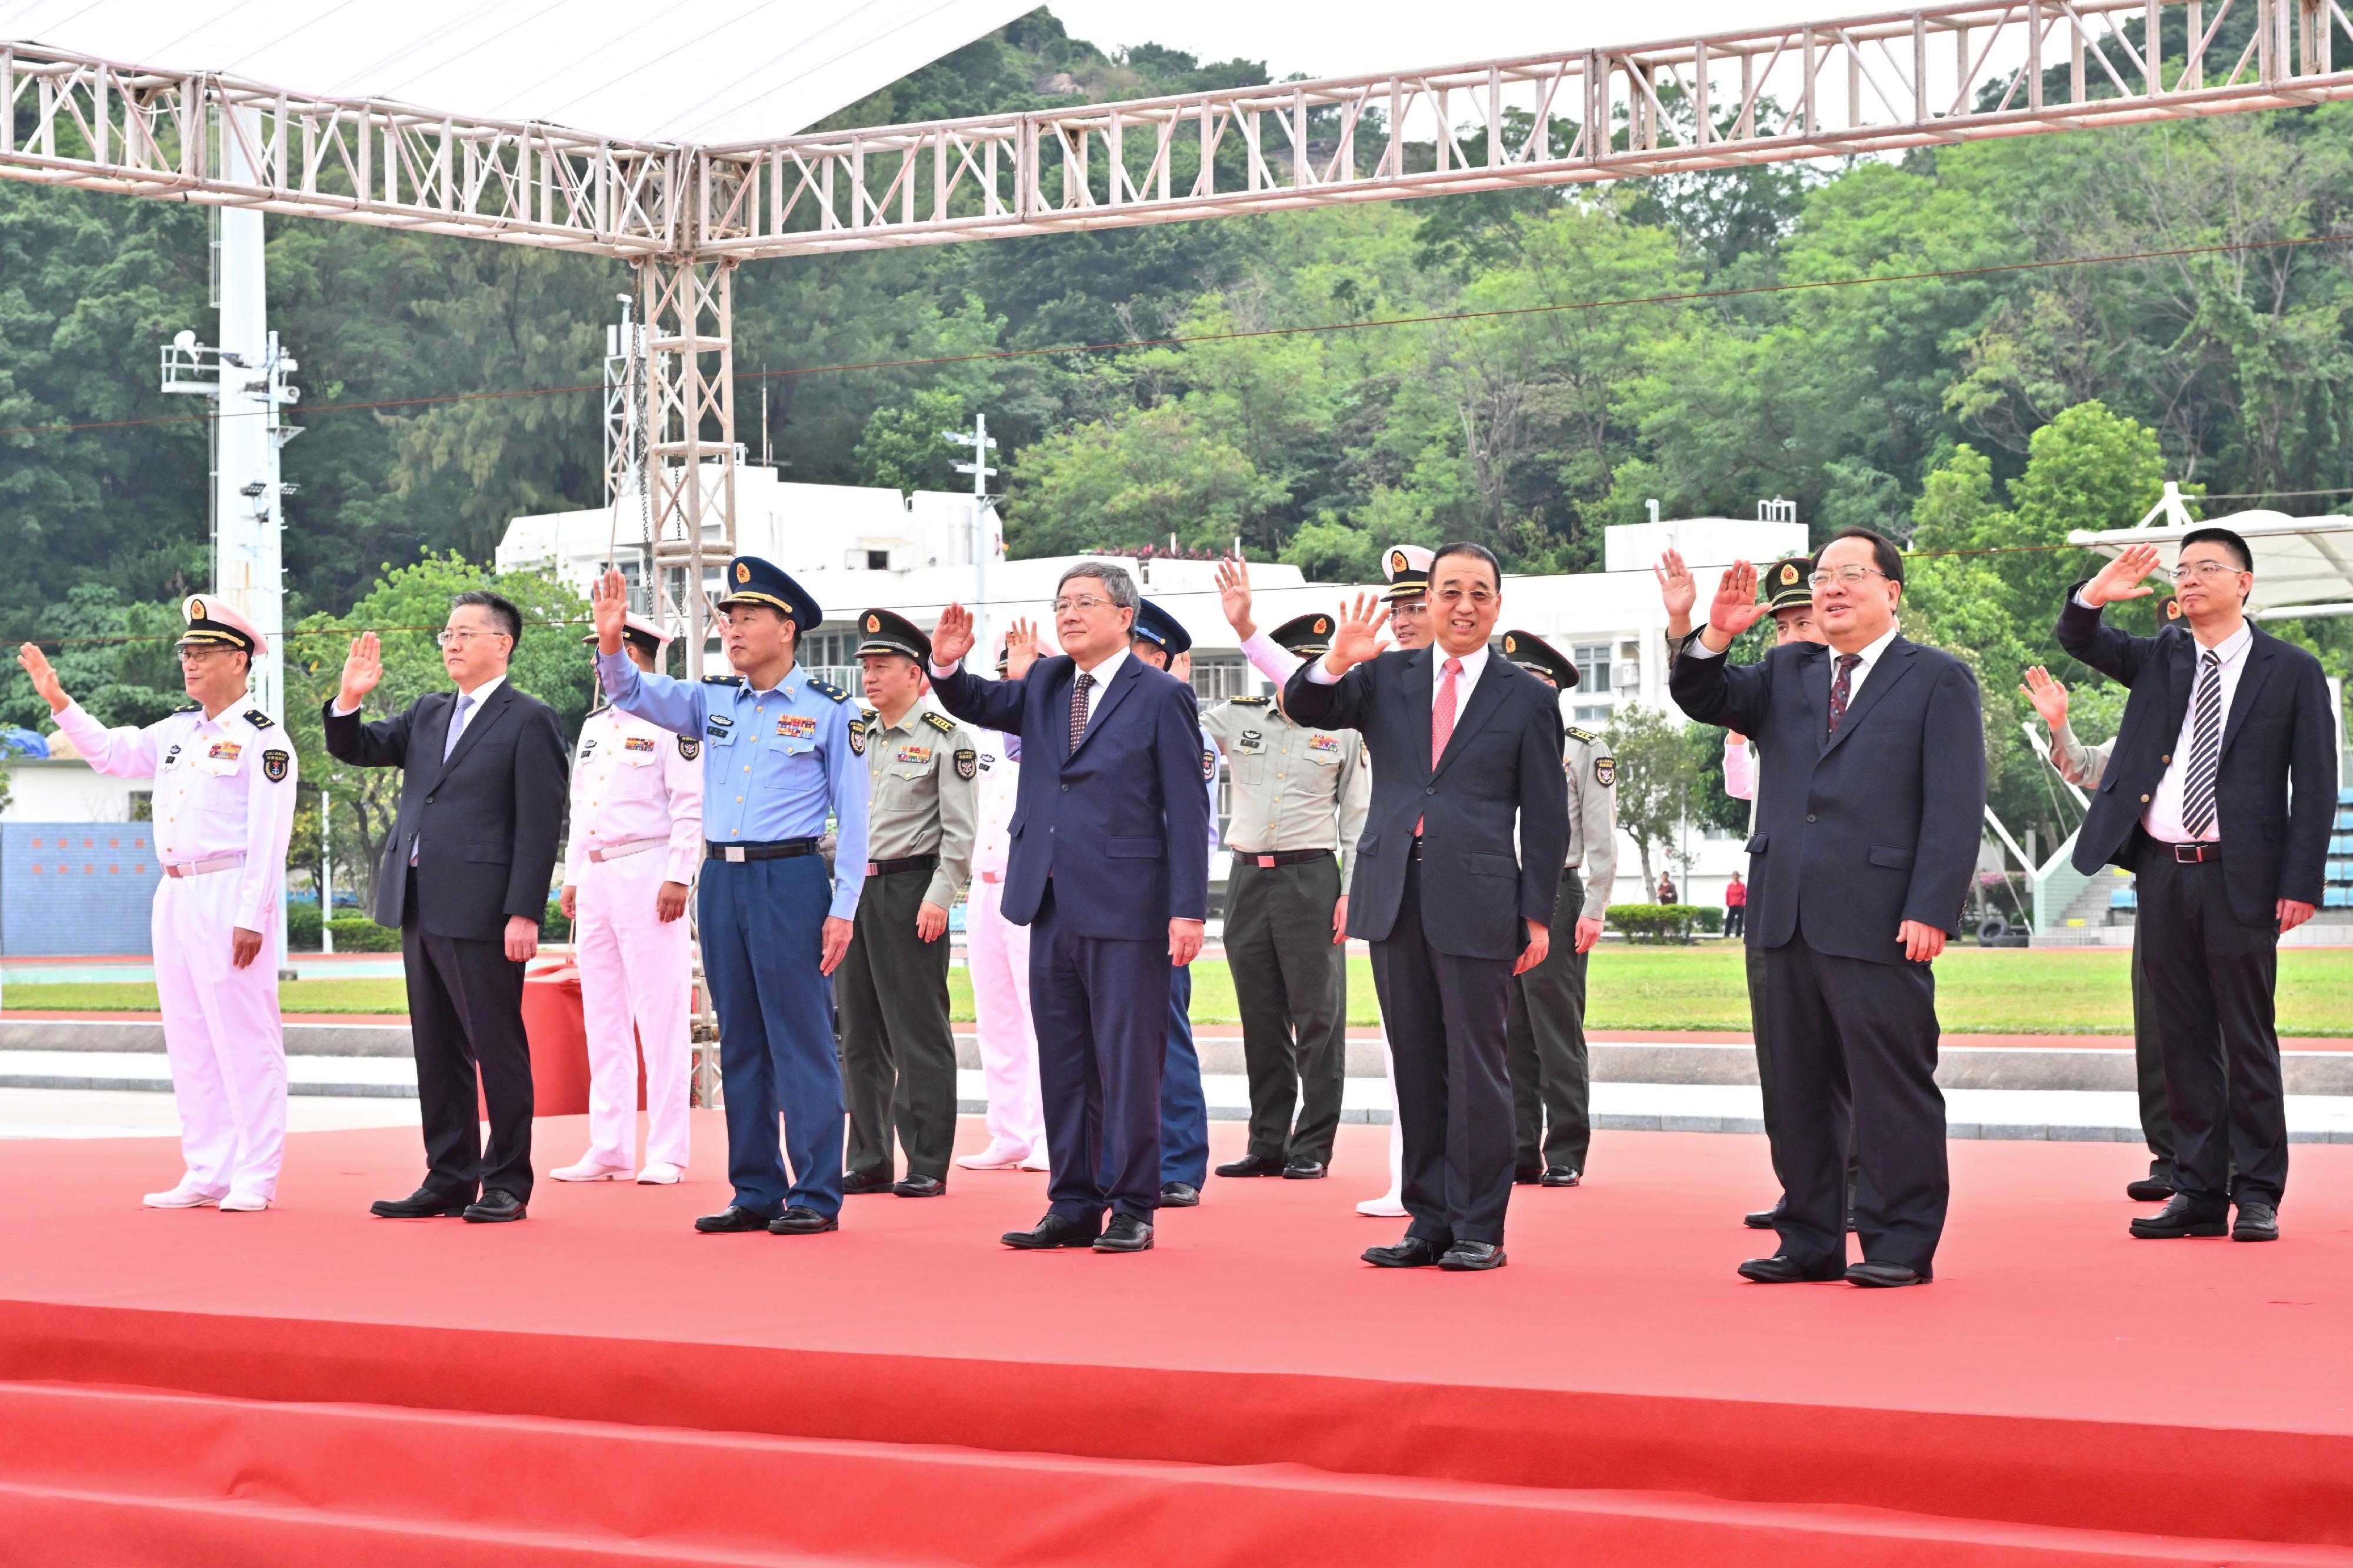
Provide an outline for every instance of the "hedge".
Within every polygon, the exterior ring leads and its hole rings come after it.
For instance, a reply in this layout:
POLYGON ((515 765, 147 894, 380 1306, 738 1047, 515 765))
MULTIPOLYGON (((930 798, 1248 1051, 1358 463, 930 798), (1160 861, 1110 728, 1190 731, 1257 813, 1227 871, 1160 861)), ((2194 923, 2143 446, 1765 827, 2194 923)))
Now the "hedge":
POLYGON ((1683 904, 1627 904, 1612 906, 1607 912, 1608 925, 1626 934, 1630 941, 1688 942, 1694 928, 1710 933, 1721 930, 1722 910, 1683 904))

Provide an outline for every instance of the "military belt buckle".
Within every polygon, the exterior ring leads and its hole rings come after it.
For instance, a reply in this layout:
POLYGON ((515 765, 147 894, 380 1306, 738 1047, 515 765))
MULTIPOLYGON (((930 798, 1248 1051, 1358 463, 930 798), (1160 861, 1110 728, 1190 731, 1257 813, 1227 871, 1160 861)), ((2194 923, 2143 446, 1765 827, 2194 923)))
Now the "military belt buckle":
POLYGON ((747 858, 743 847, 732 846, 723 847, 724 860, 733 863, 744 863, 747 858))
POLYGON ((881 874, 881 868, 876 862, 869 861, 866 867, 865 874, 870 877, 881 874))

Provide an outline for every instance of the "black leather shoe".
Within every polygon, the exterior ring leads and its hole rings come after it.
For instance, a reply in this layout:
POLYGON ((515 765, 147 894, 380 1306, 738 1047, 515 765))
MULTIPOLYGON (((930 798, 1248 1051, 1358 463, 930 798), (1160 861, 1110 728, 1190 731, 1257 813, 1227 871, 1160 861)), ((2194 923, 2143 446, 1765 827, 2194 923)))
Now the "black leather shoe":
POLYGON ((1514 1168, 1514 1184, 1538 1184, 1541 1181, 1543 1173, 1542 1166, 1519 1166, 1514 1168))
POLYGON ((1482 1271, 1501 1268, 1508 1262, 1506 1255, 1501 1246, 1458 1239, 1440 1258, 1439 1267, 1447 1271, 1482 1271))
POLYGON ((888 1172, 879 1175, 864 1176, 850 1173, 844 1173, 842 1190, 845 1195, 859 1195, 893 1192, 893 1184, 888 1172))
POLYGON ((377 1217, 413 1218, 461 1215, 473 1201, 471 1196, 438 1193, 427 1187, 421 1186, 406 1199, 379 1200, 372 1204, 370 1212, 377 1217))
POLYGON ((2177 1190, 2174 1184, 2152 1175, 2129 1182, 2126 1190, 2128 1200, 2145 1203, 2161 1203, 2174 1196, 2177 1190))
POLYGON ((823 1215, 805 1205, 791 1205, 781 1215, 766 1224, 765 1227, 772 1235, 787 1236, 818 1234, 838 1231, 839 1227, 838 1216, 823 1215))
POLYGON ((916 1198, 944 1195, 946 1190, 944 1180, 934 1177, 911 1174, 909 1177, 894 1184, 891 1190, 898 1196, 916 1198))
POLYGON ((1759 1230, 1774 1230, 1782 1212, 1782 1205, 1777 1203, 1771 1209, 1751 1212, 1744 1215, 1742 1223, 1746 1227, 1759 1230))
POLYGON ((1409 1235, 1394 1246, 1370 1247, 1362 1254, 1363 1260, 1377 1267, 1396 1268, 1437 1267, 1449 1249, 1432 1241, 1409 1235))
POLYGON ((1767 1284, 1837 1281, 1845 1277, 1845 1270, 1838 1262, 1813 1268, 1803 1268, 1793 1260, 1779 1255, 1749 1259, 1739 1265, 1736 1271, 1743 1278, 1755 1282, 1767 1284))
POLYGON ((1040 1250, 1062 1247, 1087 1247, 1092 1246, 1099 1233, 1100 1220, 1082 1224, 1050 1212, 1031 1230, 1005 1233, 1000 1238, 1005 1246, 1020 1250, 1040 1250))
POLYGON ((1151 1249, 1154 1244, 1153 1226, 1131 1215, 1114 1214, 1102 1235, 1095 1237, 1092 1244, 1094 1251, 1103 1253, 1134 1253, 1151 1249))
POLYGON ((485 1190, 480 1201, 467 1206, 462 1210, 462 1216, 468 1223, 511 1223, 526 1218, 527 1208, 525 1203, 505 1189, 491 1188, 485 1190))
POLYGON ((1323 1179, 1328 1174, 1324 1163, 1308 1159, 1298 1159, 1287 1163, 1282 1173, 1282 1178, 1295 1180, 1313 1180, 1323 1179))
POLYGON ((1286 1161, 1282 1155, 1250 1154, 1240 1160, 1218 1166, 1215 1173, 1219 1177, 1238 1178, 1275 1177, 1285 1173, 1286 1161))
POLYGON ((1929 1283, 1929 1278, 1908 1267, 1898 1264, 1865 1260, 1850 1266, 1845 1271, 1845 1279, 1850 1284, 1868 1288, 1898 1288, 1929 1283))
POLYGON ((2276 1211, 2273 1205, 2251 1200, 2238 1203, 2236 1219, 2231 1232, 2232 1240, 2241 1242, 2276 1241, 2279 1237, 2276 1211))
POLYGON ((701 1233, 711 1234, 765 1231, 770 1223, 767 1218, 740 1205, 732 1205, 719 1213, 699 1216, 694 1222, 694 1228, 701 1233))
POLYGON ((2163 1239, 2188 1237, 2219 1237, 2224 1236, 2228 1228, 2225 1211, 2199 1209, 2187 1196, 2177 1193, 2157 1215, 2133 1218, 2127 1229, 2135 1238, 2163 1239))
POLYGON ((1164 1207, 1187 1207, 1199 1206, 1202 1195, 1198 1188, 1187 1183, 1171 1182, 1161 1185, 1158 1199, 1159 1205, 1164 1207))
POLYGON ((1581 1172, 1575 1168, 1564 1166, 1555 1166, 1546 1169, 1541 1178, 1541 1185, 1547 1187, 1576 1187, 1581 1184, 1581 1172))

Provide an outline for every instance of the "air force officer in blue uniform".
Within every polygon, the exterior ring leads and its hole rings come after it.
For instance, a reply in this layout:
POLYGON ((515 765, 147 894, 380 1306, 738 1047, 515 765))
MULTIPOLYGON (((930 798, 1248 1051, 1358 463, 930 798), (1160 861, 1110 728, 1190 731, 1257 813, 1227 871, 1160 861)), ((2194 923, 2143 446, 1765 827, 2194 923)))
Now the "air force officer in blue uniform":
POLYGON ((621 648, 627 590, 618 572, 608 572, 595 596, 598 674, 614 705, 699 744, 704 765, 705 863, 700 879, 699 917, 705 970, 719 1018, 733 1204, 695 1222, 702 1232, 766 1230, 790 1236, 837 1230, 842 1196, 845 1107, 831 1020, 829 977, 847 952, 863 878, 832 878, 817 845, 833 817, 838 865, 861 868, 867 859, 869 784, 863 725, 844 690, 811 678, 796 665, 798 640, 824 618, 816 600, 773 563, 745 555, 730 562, 720 609, 723 643, 735 675, 691 683, 640 670, 621 648))
POLYGON ((1024 761, 1002 906, 1007 920, 1031 927, 1031 990, 1050 1156, 1051 1208, 1034 1229, 1007 1234, 1005 1244, 1021 1249, 1092 1247, 1102 1252, 1149 1249, 1160 1189, 1160 1093, 1172 973, 1199 953, 1207 911, 1208 827, 1197 704, 1190 685, 1144 663, 1128 650, 1138 602, 1133 579, 1120 567, 1088 563, 1063 574, 1053 607, 1062 655, 1038 659, 1021 681, 987 681, 960 667, 975 642, 970 613, 951 604, 934 630, 931 671, 941 705, 956 719, 1019 736, 1024 761))

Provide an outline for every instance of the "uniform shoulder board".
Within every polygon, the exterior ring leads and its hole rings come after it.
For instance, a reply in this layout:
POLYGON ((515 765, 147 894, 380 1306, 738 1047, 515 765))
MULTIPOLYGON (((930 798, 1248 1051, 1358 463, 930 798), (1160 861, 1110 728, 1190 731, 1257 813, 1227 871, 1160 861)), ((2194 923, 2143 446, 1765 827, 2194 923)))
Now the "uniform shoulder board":
POLYGON ((943 734, 953 732, 956 727, 955 721, 944 714, 936 711, 926 711, 923 717, 923 721, 943 734))
POLYGON ((243 717, 251 726, 258 730, 266 730, 274 727, 274 722, 268 715, 256 707, 244 711, 243 717))
POLYGON ((703 684, 736 687, 744 686, 744 678, 738 675, 730 674, 726 675, 710 675, 703 678, 703 684))
POLYGON ((1263 696, 1239 696, 1229 700, 1237 706, 1264 707, 1268 705, 1270 700, 1263 696))
POLYGON ((1601 738, 1593 731, 1573 725, 1564 726, 1565 734, 1570 738, 1589 744, 1599 744, 1601 738))
POLYGON ((194 700, 190 700, 174 707, 171 711, 174 713, 184 713, 202 710, 202 704, 194 700))
POLYGON ((843 689, 822 680, 811 679, 808 683, 809 689, 826 697, 837 703, 845 702, 849 694, 843 689))

